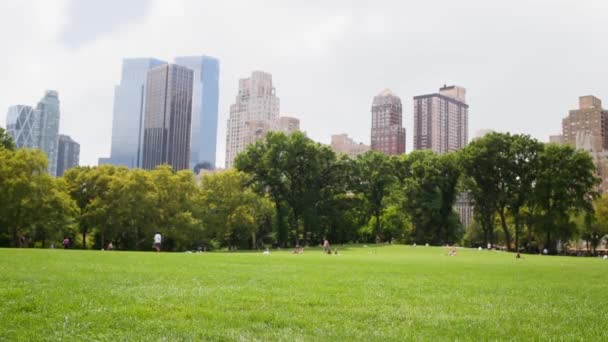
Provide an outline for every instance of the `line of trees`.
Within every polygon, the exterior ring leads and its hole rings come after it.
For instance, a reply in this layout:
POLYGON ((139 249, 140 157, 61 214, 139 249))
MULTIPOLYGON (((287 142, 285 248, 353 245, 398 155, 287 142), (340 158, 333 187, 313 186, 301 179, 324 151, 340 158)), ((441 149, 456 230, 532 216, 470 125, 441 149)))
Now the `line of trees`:
POLYGON ((154 233, 159 230, 165 237, 165 247, 171 250, 233 248, 257 248, 269 246, 317 245, 324 237, 333 242, 390 242, 481 245, 496 244, 512 249, 533 251, 541 247, 556 252, 558 243, 580 238, 587 240, 590 249, 595 250, 608 231, 608 197, 599 197, 595 190, 597 185, 592 159, 588 154, 563 145, 543 144, 527 136, 493 133, 474 141, 461 151, 440 155, 427 151, 415 151, 410 154, 390 157, 377 152, 369 152, 354 159, 335 154, 330 148, 314 142, 301 133, 289 135, 272 132, 264 139, 249 146, 235 161, 235 169, 202 175, 199 183, 191 171, 173 172, 169 166, 163 166, 151 171, 110 166, 73 168, 57 179, 45 173, 47 163, 44 154, 38 150, 17 149, 7 135, 0 131, 0 246, 26 245, 43 247, 69 236, 80 248, 102 248, 111 241, 116 249, 149 250, 154 233), (461 193, 468 193, 473 202, 475 221, 468 227, 462 227, 453 206, 461 193))

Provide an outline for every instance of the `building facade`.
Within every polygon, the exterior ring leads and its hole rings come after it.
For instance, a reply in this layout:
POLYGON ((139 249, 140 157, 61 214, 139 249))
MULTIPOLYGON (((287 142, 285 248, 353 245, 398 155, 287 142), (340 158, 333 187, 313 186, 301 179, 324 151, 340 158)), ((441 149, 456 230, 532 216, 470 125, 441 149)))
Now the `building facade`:
POLYGON ((31 106, 21 105, 17 105, 9 107, 6 119, 6 131, 13 139, 18 148, 39 148, 40 132, 40 117, 37 112, 31 106))
POLYGON ((245 123, 245 130, 243 140, 245 146, 252 144, 259 140, 264 139, 269 131, 282 132, 288 135, 300 130, 300 120, 294 117, 281 116, 279 118, 271 120, 251 120, 245 123))
POLYGON ((114 99, 112 133, 111 149, 110 158, 100 158, 99 164, 112 164, 118 166, 126 166, 130 168, 141 167, 142 152, 144 109, 147 72, 151 69, 166 64, 166 61, 150 58, 130 58, 122 60, 121 82, 114 88, 114 99))
POLYGON ((579 109, 570 110, 568 116, 562 120, 562 130, 563 142, 577 148, 582 142, 577 143, 577 137, 581 138, 581 134, 588 135, 592 141, 592 149, 597 152, 608 150, 608 112, 602 108, 602 104, 601 100, 592 95, 579 97, 579 109))
POLYGON ((439 89, 439 93, 417 96, 414 97, 414 150, 428 149, 438 153, 442 153, 459 150, 468 144, 468 111, 469 107, 465 97, 466 92, 465 88, 454 86, 445 86, 439 89))
POLYGON ((44 97, 38 102, 36 109, 38 115, 40 135, 38 146, 38 148, 46 153, 48 160, 48 171, 50 175, 55 176, 57 175, 57 163, 58 141, 60 118, 60 103, 58 93, 52 90, 47 90, 44 97))
POLYGON ((402 119, 402 106, 401 99, 387 89, 374 97, 371 110, 372 114, 371 143, 371 149, 377 151, 390 155, 397 155, 405 153, 405 144, 406 134, 402 119))
POLYGON ((564 143, 564 139, 563 135, 552 135, 550 136, 549 137, 549 143, 562 144, 564 143))
POLYGON ((579 97, 579 108, 569 111, 568 116, 562 120, 562 143, 567 144, 579 150, 587 151, 593 159, 596 168, 595 174, 601 181, 597 189, 603 193, 608 192, 608 111, 603 109, 601 100, 594 96, 589 95, 579 97))
POLYGON ((457 196, 454 207, 459 216, 460 221, 463 227, 468 227, 473 221, 473 215, 474 209, 472 201, 472 197, 469 192, 460 192, 457 196))
POLYGON ((226 168, 231 168, 237 155, 244 150, 250 140, 247 136, 251 130, 249 121, 259 121, 274 120, 279 117, 280 107, 280 100, 276 95, 276 91, 273 85, 271 74, 260 71, 254 71, 250 78, 239 79, 239 90, 234 103, 230 107, 230 112, 227 124, 226 141, 226 168))
POLYGON ((351 158, 356 158, 357 156, 365 153, 371 149, 371 146, 361 143, 356 142, 346 134, 331 135, 331 147, 334 152, 339 153, 345 154, 351 158))
POLYGON ((204 164, 209 165, 214 169, 216 162, 216 149, 217 139, 218 117, 219 85, 219 63, 218 59, 207 56, 188 56, 175 58, 175 64, 181 65, 193 70, 194 75, 193 82, 192 109, 192 122, 190 168, 193 169, 196 164, 204 164))
POLYGON ((67 135, 59 135, 58 142, 58 150, 57 173, 58 177, 63 175, 65 171, 71 168, 75 167, 79 165, 80 145, 69 136, 67 135))
POLYGON ((143 169, 152 169, 161 164, 170 164, 174 170, 188 169, 190 156, 192 105, 193 71, 185 67, 173 64, 156 67, 148 71, 146 85, 143 154, 143 169))

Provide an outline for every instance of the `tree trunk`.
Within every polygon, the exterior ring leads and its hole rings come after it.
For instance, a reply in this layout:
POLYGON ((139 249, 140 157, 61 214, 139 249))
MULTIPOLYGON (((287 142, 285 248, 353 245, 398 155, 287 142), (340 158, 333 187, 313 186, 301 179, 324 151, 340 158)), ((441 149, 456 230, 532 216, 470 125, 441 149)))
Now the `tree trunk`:
POLYGON ((381 217, 380 211, 376 211, 375 213, 376 221, 376 243, 381 243, 382 241, 381 232, 381 228, 380 215, 381 217))
POLYGON ((83 230, 82 233, 83 245, 83 249, 86 249, 86 230, 83 230))
POLYGON ((505 235, 505 240, 507 247, 507 248, 510 252, 512 250, 511 245, 511 238, 509 230, 508 232, 508 227, 506 223, 505 213, 504 212, 504 208, 502 208, 499 213, 499 214, 501 221, 501 225, 505 235))
POLYGON ((516 252, 519 252, 519 234, 520 226, 519 219, 518 215, 515 215, 515 247, 516 252))

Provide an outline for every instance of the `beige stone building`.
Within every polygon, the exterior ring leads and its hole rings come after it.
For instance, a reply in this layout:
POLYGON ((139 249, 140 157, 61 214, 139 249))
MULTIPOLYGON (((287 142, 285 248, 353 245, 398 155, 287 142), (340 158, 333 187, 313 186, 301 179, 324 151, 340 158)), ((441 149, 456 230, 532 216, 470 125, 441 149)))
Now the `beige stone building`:
POLYGON ((244 146, 246 146, 266 137, 267 133, 271 131, 275 131, 282 132, 286 134, 290 134, 300 130, 300 120, 294 117, 282 116, 278 118, 269 120, 250 120, 245 123, 243 136, 244 146))
POLYGON ((352 158, 355 158, 359 155, 363 154, 371 149, 371 147, 365 144, 356 142, 346 134, 337 134, 331 136, 331 147, 334 152, 338 153, 342 153, 347 155, 352 158))
POLYGON ((254 125, 260 128, 261 123, 253 124, 250 122, 263 121, 271 121, 279 118, 280 105, 280 101, 276 94, 276 91, 272 81, 272 75, 268 73, 260 71, 254 71, 249 78, 244 78, 239 80, 239 90, 234 102, 230 107, 230 113, 227 124, 226 141, 226 168, 231 168, 234 160, 237 155, 245 149, 251 139, 248 136, 254 125))

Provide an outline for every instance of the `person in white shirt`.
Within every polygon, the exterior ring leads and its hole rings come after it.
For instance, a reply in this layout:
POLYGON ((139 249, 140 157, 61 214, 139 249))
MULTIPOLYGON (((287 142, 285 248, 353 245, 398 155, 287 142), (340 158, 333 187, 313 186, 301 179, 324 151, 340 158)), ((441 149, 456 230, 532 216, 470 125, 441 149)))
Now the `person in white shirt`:
POLYGON ((154 236, 154 247, 158 253, 161 249, 162 237, 160 233, 161 232, 157 232, 154 236))

